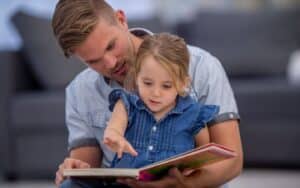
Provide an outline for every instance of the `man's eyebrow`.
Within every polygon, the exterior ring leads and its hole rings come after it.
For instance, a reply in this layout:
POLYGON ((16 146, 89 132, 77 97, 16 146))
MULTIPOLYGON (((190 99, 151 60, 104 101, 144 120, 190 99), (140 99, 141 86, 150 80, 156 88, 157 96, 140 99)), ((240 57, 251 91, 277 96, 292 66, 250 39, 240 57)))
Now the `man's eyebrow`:
MULTIPOLYGON (((112 44, 115 43, 116 39, 117 38, 114 38, 108 42, 105 48, 104 54, 105 52, 105 51, 109 49, 112 44)), ((102 59, 102 55, 101 57, 93 59, 87 60, 84 62, 91 64, 89 63, 94 63, 100 61, 102 59)))

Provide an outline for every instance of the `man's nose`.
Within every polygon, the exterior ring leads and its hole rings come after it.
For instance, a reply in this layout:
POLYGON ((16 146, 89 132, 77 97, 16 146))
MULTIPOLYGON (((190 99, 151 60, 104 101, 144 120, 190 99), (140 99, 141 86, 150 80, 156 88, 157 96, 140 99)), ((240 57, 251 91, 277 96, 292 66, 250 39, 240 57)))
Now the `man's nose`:
POLYGON ((108 68, 114 68, 117 62, 117 59, 114 55, 110 54, 105 54, 103 58, 104 63, 107 69, 108 68))

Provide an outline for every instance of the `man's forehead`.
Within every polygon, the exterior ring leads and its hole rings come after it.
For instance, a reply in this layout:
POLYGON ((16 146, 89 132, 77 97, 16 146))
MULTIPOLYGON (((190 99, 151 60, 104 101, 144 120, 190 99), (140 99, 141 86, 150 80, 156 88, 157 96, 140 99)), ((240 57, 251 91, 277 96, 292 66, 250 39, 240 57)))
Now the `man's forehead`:
POLYGON ((114 32, 113 32, 106 27, 104 27, 100 24, 98 24, 95 28, 83 43, 80 45, 74 50, 75 54, 85 61, 91 61, 89 60, 99 59, 103 54, 108 45, 114 40, 114 32))

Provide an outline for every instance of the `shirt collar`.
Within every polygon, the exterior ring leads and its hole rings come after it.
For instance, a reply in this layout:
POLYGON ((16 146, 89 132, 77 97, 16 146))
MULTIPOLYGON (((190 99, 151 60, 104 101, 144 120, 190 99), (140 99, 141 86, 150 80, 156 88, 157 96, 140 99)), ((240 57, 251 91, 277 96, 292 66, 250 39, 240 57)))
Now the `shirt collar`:
POLYGON ((148 35, 154 35, 152 34, 154 33, 149 30, 144 28, 138 27, 133 28, 129 29, 130 32, 136 36, 142 38, 148 35))
POLYGON ((179 114, 183 113, 185 110, 186 109, 192 105, 192 104, 196 102, 194 101, 193 100, 188 94, 187 96, 181 97, 183 96, 178 96, 177 99, 177 103, 175 107, 170 113, 179 114))
MULTIPOLYGON (((187 108, 195 102, 188 94, 187 96, 183 97, 182 96, 178 96, 176 100, 177 100, 176 106, 167 114, 182 114, 185 110, 187 108)), ((133 100, 133 104, 140 110, 146 110, 150 112, 151 113, 144 103, 138 95, 134 95, 133 100)))

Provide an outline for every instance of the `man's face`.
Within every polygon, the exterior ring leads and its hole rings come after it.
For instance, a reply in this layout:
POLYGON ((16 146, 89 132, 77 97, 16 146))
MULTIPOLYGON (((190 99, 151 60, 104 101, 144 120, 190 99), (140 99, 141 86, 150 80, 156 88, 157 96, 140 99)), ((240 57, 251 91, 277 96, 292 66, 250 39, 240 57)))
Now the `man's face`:
POLYGON ((74 54, 79 57, 82 61, 86 62, 87 65, 99 73, 106 77, 110 78, 119 82, 122 84, 129 68, 129 63, 133 58, 133 48, 133 44, 130 38, 130 34, 127 25, 126 20, 121 18, 122 19, 118 19, 118 23, 114 25, 107 23, 105 20, 101 19, 92 32, 82 44, 74 50, 74 54))

